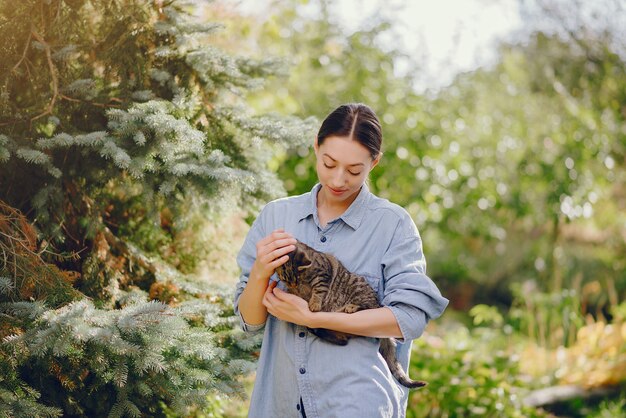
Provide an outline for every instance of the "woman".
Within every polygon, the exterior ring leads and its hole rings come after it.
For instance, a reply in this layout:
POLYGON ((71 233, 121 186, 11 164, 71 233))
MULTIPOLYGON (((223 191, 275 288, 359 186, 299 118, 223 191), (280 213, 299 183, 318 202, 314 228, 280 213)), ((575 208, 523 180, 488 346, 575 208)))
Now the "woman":
POLYGON ((428 320, 440 316, 448 303, 425 273, 425 263, 419 233, 407 212, 400 207, 372 194, 366 184, 368 173, 380 162, 382 139, 380 122, 372 110, 364 104, 346 104, 336 109, 323 121, 314 144, 319 182, 309 193, 273 201, 266 205, 251 227, 237 259, 242 272, 235 296, 235 310, 240 317, 243 329, 252 332, 264 329, 263 342, 248 417, 324 417, 404 417, 408 392, 395 381, 378 351, 378 337, 392 337, 398 340, 398 359, 407 370, 412 340, 420 336, 428 320), (383 307, 349 314, 309 311, 307 302, 282 290, 272 277, 276 268, 288 260, 288 253, 294 250, 296 239, 318 250, 333 254, 351 271, 365 277, 378 294, 383 307), (352 338, 347 346, 337 346, 324 341, 307 331, 308 328, 325 328, 357 335, 363 338, 352 338))

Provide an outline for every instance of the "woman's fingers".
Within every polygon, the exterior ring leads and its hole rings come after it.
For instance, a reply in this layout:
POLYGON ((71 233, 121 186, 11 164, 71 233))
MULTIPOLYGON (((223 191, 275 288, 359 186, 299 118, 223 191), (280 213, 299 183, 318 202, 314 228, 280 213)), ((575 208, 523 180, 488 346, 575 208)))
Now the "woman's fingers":
POLYGON ((266 251, 270 252, 282 247, 284 247, 288 245, 295 245, 297 241, 292 237, 288 236, 290 237, 285 238, 281 238, 270 242, 263 247, 266 251))
POLYGON ((285 255, 273 261, 268 265, 273 269, 275 269, 280 266, 284 264, 289 260, 289 256, 287 255, 285 255))
POLYGON ((279 288, 272 290, 273 295, 278 299, 282 301, 288 301, 290 300, 289 297, 294 295, 290 295, 289 293, 285 292, 279 288))
POLYGON ((274 261, 282 257, 295 250, 295 245, 287 245, 289 246, 282 247, 260 257, 266 264, 270 264, 274 261))
POLYGON ((284 229, 277 229, 267 236, 258 241, 256 245, 257 255, 253 268, 258 272, 261 277, 269 277, 274 271, 278 267, 287 262, 289 258, 287 254, 295 250, 295 245, 297 242, 292 235, 284 231, 284 229))
POLYGON ((292 235, 286 232, 282 229, 277 229, 268 235, 257 242, 257 248, 262 247, 267 245, 273 241, 280 239, 288 238, 292 238, 292 235))
POLYGON ((272 308, 272 304, 275 299, 276 301, 276 297, 273 293, 273 287, 271 287, 271 283, 266 290, 262 301, 263 305, 267 308, 272 308))
POLYGON ((285 240, 282 245, 272 248, 268 246, 258 252, 257 257, 262 259, 268 263, 278 258, 295 250, 295 243, 290 240, 285 240))

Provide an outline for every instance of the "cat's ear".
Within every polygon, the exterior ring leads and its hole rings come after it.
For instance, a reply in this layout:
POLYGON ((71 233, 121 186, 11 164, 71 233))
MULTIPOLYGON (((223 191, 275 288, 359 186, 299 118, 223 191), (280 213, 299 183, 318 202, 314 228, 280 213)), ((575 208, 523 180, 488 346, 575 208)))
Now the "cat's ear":
POLYGON ((310 258, 305 251, 296 251, 295 256, 294 254, 295 259, 295 263, 298 267, 298 271, 301 271, 310 267, 312 263, 311 259, 310 258))

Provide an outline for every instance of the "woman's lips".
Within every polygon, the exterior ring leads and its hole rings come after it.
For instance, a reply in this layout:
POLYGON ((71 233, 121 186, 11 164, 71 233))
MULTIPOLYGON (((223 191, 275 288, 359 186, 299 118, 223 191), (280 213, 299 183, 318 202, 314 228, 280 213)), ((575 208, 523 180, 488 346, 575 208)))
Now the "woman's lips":
POLYGON ((330 187, 329 186, 329 190, 335 195, 339 195, 343 194, 346 190, 342 190, 334 189, 330 187))

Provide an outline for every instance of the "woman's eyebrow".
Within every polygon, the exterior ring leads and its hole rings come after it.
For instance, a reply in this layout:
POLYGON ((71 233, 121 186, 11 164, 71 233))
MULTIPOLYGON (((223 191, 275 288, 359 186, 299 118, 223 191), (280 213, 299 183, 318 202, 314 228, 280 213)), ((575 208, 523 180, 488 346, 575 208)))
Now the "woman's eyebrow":
MULTIPOLYGON (((348 166, 364 166, 364 163, 356 163, 354 164, 348 164, 348 166)), ((335 162, 338 161, 326 153, 324 153, 323 156, 326 156, 335 162)))

